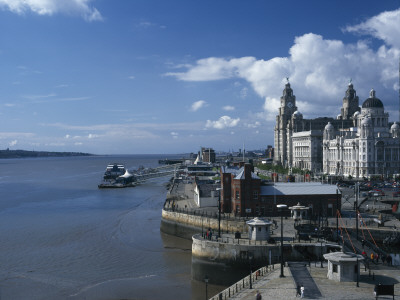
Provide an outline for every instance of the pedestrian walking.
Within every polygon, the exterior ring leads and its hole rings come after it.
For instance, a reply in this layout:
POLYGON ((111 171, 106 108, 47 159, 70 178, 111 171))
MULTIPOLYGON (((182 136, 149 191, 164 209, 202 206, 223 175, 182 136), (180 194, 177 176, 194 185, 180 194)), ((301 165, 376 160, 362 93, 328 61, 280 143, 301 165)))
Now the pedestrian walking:
POLYGON ((257 290, 256 296, 256 300, 262 300, 262 296, 260 292, 257 290))
POLYGON ((300 286, 301 285, 297 284, 296 291, 296 297, 299 296, 301 296, 301 293, 300 286))
POLYGON ((304 287, 305 286, 301 285, 300 290, 301 294, 301 298, 304 298, 304 287))

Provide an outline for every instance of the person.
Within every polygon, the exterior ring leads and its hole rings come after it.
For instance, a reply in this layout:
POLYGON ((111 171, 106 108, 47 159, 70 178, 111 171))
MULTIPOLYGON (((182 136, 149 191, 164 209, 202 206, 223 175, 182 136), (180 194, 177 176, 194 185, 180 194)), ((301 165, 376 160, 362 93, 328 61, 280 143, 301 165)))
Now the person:
POLYGON ((304 287, 302 284, 300 288, 301 294, 301 298, 304 298, 304 287))
POLYGON ((374 262, 374 254, 372 252, 370 256, 372 262, 373 260, 374 262))
POLYGON ((261 294, 257 289, 256 300, 262 300, 262 298, 261 294))
POLYGON ((301 285, 297 284, 296 291, 296 297, 299 296, 301 296, 300 286, 301 285))

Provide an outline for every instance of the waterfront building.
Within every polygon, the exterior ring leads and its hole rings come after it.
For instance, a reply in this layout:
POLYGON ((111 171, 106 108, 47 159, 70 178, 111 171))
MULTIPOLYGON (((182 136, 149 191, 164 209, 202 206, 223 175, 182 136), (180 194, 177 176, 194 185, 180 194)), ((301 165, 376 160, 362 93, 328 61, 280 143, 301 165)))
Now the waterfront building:
POLYGON ((202 147, 201 150, 202 161, 205 163, 215 163, 216 161, 216 155, 214 149, 210 148, 206 148, 202 147))
POLYGON ((400 173, 399 146, 400 127, 398 123, 389 124, 389 114, 385 111, 382 101, 376 97, 375 91, 371 90, 369 98, 364 101, 360 109, 359 104, 359 98, 351 81, 345 93, 339 115, 335 118, 323 117, 312 119, 304 119, 302 114, 297 109, 295 96, 289 82, 287 82, 283 91, 279 113, 276 118, 275 137, 274 163, 290 168, 294 167, 309 170, 313 172, 322 172, 329 175, 350 176, 358 178, 363 177, 370 177, 376 174, 387 176, 400 173))
POLYGON ((221 211, 225 213, 232 213, 237 216, 264 216, 271 217, 278 214, 276 204, 281 203, 290 206, 295 206, 299 203, 308 208, 310 217, 323 216, 331 217, 335 215, 336 207, 341 207, 341 195, 337 189, 336 185, 321 184, 320 182, 312 183, 278 183, 266 185, 261 185, 261 179, 252 172, 252 165, 246 164, 241 169, 235 168, 221 167, 221 185, 222 189, 221 196, 221 211))
POLYGON ((369 98, 365 100, 362 105, 361 112, 355 112, 353 116, 353 127, 344 129, 336 130, 328 123, 324 129, 323 146, 323 172, 329 174, 356 177, 356 178, 378 176, 387 177, 387 176, 399 173, 400 166, 399 155, 399 147, 400 127, 398 123, 389 124, 389 114, 384 111, 384 106, 381 100, 377 98, 374 90, 371 90, 369 98))

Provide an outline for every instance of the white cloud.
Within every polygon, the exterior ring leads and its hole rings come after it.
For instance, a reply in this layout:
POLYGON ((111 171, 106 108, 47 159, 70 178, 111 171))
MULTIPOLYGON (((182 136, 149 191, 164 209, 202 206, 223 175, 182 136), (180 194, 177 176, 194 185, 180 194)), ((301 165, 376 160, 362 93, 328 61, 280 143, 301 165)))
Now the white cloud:
POLYGON ((170 135, 171 135, 173 139, 177 139, 179 135, 177 132, 171 132, 170 135))
POLYGON ((128 79, 133 80, 135 79, 135 76, 129 76, 128 79))
POLYGON ((16 144, 17 146, 18 141, 16 140, 14 140, 10 142, 9 145, 11 147, 15 146, 16 144))
POLYGON ((224 106, 222 109, 226 111, 231 111, 235 110, 235 107, 234 106, 226 105, 228 106, 224 106))
POLYGON ((256 128, 262 125, 261 124, 259 121, 257 121, 253 123, 247 123, 244 125, 248 128, 256 128))
POLYGON ((248 89, 249 88, 245 87, 241 89, 240 94, 241 98, 245 99, 247 97, 248 91, 248 89))
POLYGON ((191 106, 190 111, 194 112, 207 105, 207 102, 203 100, 201 100, 194 102, 191 106))
POLYGON ((70 15, 75 15, 83 17, 87 22, 95 21, 99 21, 103 20, 103 19, 99 11, 95 8, 90 6, 89 4, 93 0, 0 0, 0 8, 6 9, 12 12, 20 15, 24 14, 28 11, 31 11, 37 14, 42 15, 48 15, 50 16, 59 13, 70 15))
MULTIPOLYGON (((377 49, 372 47, 367 41, 359 40, 353 43, 345 43, 340 40, 324 39, 321 35, 309 33, 296 37, 287 57, 275 57, 268 60, 258 59, 253 57, 227 58, 212 57, 201 59, 189 66, 184 67, 184 71, 165 74, 184 81, 206 81, 226 79, 242 79, 248 82, 257 94, 265 99, 263 116, 272 121, 278 112, 279 99, 288 76, 296 98, 299 109, 304 115, 318 113, 318 115, 331 116, 333 111, 337 111, 347 88, 347 84, 351 78, 360 100, 360 105, 368 96, 369 90, 373 87, 387 106, 391 100, 395 106, 393 94, 398 90, 398 58, 400 54, 400 9, 395 11, 382 13, 361 24, 347 27, 346 31, 368 34, 378 38, 386 43, 377 49)), ((247 92, 242 90, 242 96, 246 96, 247 92)))
POLYGON ((239 124, 240 120, 240 118, 234 119, 228 116, 222 116, 216 121, 207 120, 206 124, 206 128, 222 129, 231 127, 235 127, 239 124))
POLYGON ((396 48, 400 49, 400 9, 393 11, 389 11, 383 12, 376 16, 375 16, 360 24, 352 26, 348 26, 343 30, 345 31, 367 35, 371 35, 375 37, 384 41, 387 45, 396 47, 396 48))

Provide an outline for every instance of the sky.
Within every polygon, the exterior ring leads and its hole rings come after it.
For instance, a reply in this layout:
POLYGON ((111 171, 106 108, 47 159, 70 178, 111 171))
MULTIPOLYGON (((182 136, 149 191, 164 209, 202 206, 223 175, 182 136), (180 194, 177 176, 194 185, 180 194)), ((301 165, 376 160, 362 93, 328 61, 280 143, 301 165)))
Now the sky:
POLYGON ((338 116, 348 84, 351 80, 362 104, 373 87, 389 115, 389 121, 399 121, 400 0, 325 1, 205 0, 199 1, 169 0, 0 0, 0 149, 86 152, 96 154, 166 154, 196 152, 202 147, 211 147, 218 151, 238 151, 244 145, 246 149, 264 149, 273 143, 275 120, 284 86, 288 77, 296 99, 298 110, 307 118, 338 116))

